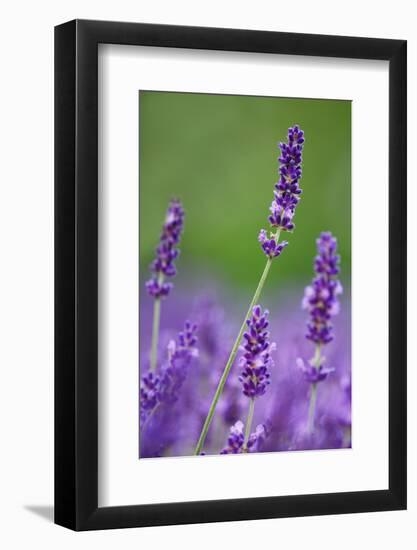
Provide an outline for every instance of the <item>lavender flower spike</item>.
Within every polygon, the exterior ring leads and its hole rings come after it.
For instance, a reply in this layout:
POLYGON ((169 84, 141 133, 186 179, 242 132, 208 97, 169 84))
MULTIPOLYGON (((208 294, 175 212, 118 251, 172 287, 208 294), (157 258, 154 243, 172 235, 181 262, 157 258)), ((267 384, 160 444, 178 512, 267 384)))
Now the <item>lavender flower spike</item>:
POLYGON ((173 405, 177 400, 181 389, 186 379, 189 367, 193 358, 198 356, 196 331, 198 326, 186 320, 183 331, 179 332, 177 341, 171 340, 167 346, 168 359, 159 376, 150 371, 142 377, 140 389, 140 420, 144 423, 156 409, 161 404, 173 405))
POLYGON ((262 230, 259 237, 263 251, 270 258, 277 257, 288 243, 285 242, 281 243, 281 247, 275 255, 275 252, 280 232, 285 231, 291 232, 295 227, 293 220, 296 207, 299 202, 302 191, 299 185, 299 181, 302 175, 302 152, 304 141, 304 132, 300 129, 298 125, 288 128, 288 138, 287 143, 279 143, 281 154, 278 160, 280 165, 279 170, 279 181, 275 184, 274 197, 270 209, 270 214, 268 220, 271 226, 274 230, 268 239, 266 231, 262 230))
POLYGON ((151 266, 151 270, 153 274, 152 278, 146 282, 146 287, 149 294, 155 298, 166 297, 172 288, 172 283, 163 282, 165 277, 171 277, 175 276, 176 272, 174 261, 179 255, 179 250, 176 248, 180 241, 181 234, 183 229, 184 215, 184 211, 180 201, 173 199, 169 205, 166 215, 160 238, 160 242, 156 250, 156 257, 151 266))
MULTIPOLYGON (((313 364, 310 363, 306 364, 304 362, 301 358, 297 358, 297 365, 302 372, 306 381, 310 383, 315 384, 326 379, 328 375, 336 370, 333 368, 325 367, 322 363, 317 367, 313 364)), ((323 363, 323 357, 322 360, 323 363)))
POLYGON ((192 358, 197 357, 198 355, 196 331, 197 331, 197 325, 186 321, 184 328, 178 335, 177 341, 171 340, 168 345, 168 363, 162 373, 160 387, 160 401, 165 403, 172 404, 176 402, 187 375, 192 358))
POLYGON ((258 305, 253 308, 252 316, 247 322, 248 330, 243 334, 244 342, 242 348, 244 352, 240 364, 243 367, 239 379, 242 383, 244 395, 250 398, 262 396, 266 391, 267 387, 270 383, 270 374, 269 369, 273 364, 270 353, 275 347, 275 344, 269 344, 269 333, 267 330, 269 324, 267 319, 269 311, 265 310, 263 314, 261 307, 258 305))
POLYGON ((144 423, 149 416, 160 402, 160 378, 152 372, 148 372, 143 376, 141 380, 139 396, 140 406, 140 422, 144 423))
POLYGON ((331 318, 339 312, 340 306, 338 299, 338 295, 342 293, 342 285, 336 277, 339 272, 340 255, 336 255, 337 241, 330 232, 323 232, 317 240, 317 244, 318 254, 315 259, 314 266, 316 275, 310 286, 306 287, 302 306, 309 312, 310 316, 306 338, 317 344, 323 345, 329 343, 333 338, 333 330, 331 318))
MULTIPOLYGON (((279 159, 280 167, 279 171, 280 179, 275 185, 274 198, 269 219, 272 230, 268 236, 267 231, 262 229, 258 237, 262 249, 267 258, 266 264, 230 354, 218 384, 194 451, 194 455, 200 455, 220 397, 238 351, 240 342, 245 331, 247 322, 253 313, 253 308, 258 302, 274 258, 280 256, 284 248, 289 244, 285 241, 279 243, 281 231, 291 231, 295 228, 292 220, 301 192, 299 185, 301 174, 302 152, 304 140, 304 133, 297 125, 288 129, 288 143, 280 143, 281 155, 279 159)), ((253 414, 254 400, 251 399, 247 423, 247 427, 250 426, 253 414)), ((245 443, 247 443, 249 435, 246 431, 245 436, 245 443)))
POLYGON ((322 232, 316 242, 318 253, 314 261, 315 276, 310 286, 306 287, 302 304, 303 308, 307 310, 310 316, 308 324, 306 338, 315 343, 316 348, 314 356, 306 366, 302 360, 298 361, 307 382, 311 383, 311 391, 308 422, 308 431, 312 434, 314 427, 315 404, 317 397, 317 384, 325 379, 335 369, 324 367, 325 359, 322 355, 322 347, 333 340, 333 327, 331 321, 332 317, 338 313, 340 308, 338 297, 342 292, 342 286, 337 277, 339 270, 340 256, 336 254, 337 246, 337 239, 329 232, 322 232))
POLYGON ((179 251, 178 246, 183 229, 184 219, 184 211, 179 200, 173 199, 170 203, 167 211, 158 246, 156 250, 156 257, 151 266, 151 270, 153 274, 151 279, 147 281, 146 286, 149 294, 155 298, 154 306, 151 350, 150 355, 150 365, 151 371, 155 371, 157 365, 158 343, 160 316, 160 300, 169 294, 173 286, 171 282, 165 282, 165 278, 175 276, 176 272, 174 261, 179 256, 179 251))
POLYGON ((242 347, 244 353, 240 363, 243 368, 239 379, 243 386, 243 391, 244 395, 250 398, 243 443, 243 450, 247 452, 249 443, 252 423, 254 414, 255 398, 262 396, 266 391, 267 387, 270 383, 270 376, 269 367, 274 365, 270 353, 275 348, 275 344, 270 344, 268 328, 269 324, 267 318, 269 313, 266 309, 263 313, 261 306, 257 305, 253 307, 251 318, 246 321, 248 329, 243 335, 245 341, 242 347))
POLYGON ((226 448, 225 446, 219 454, 237 454, 245 452, 255 452, 259 451, 262 444, 267 436, 265 426, 261 424, 257 426, 255 432, 249 436, 246 448, 244 446, 244 425, 242 421, 238 420, 230 429, 230 433, 228 438, 226 448))

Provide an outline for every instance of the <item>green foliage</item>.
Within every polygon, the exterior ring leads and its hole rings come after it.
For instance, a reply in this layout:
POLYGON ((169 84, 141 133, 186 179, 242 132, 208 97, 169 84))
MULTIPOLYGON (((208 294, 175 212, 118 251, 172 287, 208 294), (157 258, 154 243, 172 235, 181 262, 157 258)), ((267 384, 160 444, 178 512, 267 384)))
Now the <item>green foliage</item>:
POLYGON ((286 139, 287 128, 297 122, 305 132, 306 140, 303 157, 302 199, 296 213, 294 233, 284 237, 291 243, 271 271, 269 284, 305 283, 311 278, 316 236, 323 230, 330 230, 338 239, 342 259, 343 279, 348 282, 350 275, 351 223, 351 102, 346 101, 236 96, 158 92, 140 92, 140 253, 141 269, 146 271, 152 259, 167 204, 171 197, 181 198, 186 212, 185 231, 181 248, 181 273, 196 267, 203 272, 213 272, 235 286, 242 288, 255 285, 266 262, 256 239, 260 229, 268 229, 268 210, 273 197, 273 186, 277 179, 278 142, 286 139))

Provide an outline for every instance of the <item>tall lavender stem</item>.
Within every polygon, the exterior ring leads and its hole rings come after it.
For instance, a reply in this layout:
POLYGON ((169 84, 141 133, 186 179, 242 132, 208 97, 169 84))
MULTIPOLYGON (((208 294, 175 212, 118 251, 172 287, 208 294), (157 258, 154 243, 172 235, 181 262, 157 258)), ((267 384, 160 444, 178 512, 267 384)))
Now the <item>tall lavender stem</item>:
MULTIPOLYGON (((161 304, 161 300, 158 296, 154 301, 153 315, 152 334, 151 344, 150 361, 150 370, 155 371, 157 365, 158 347, 159 334, 160 322, 161 304)), ((158 277, 158 284, 161 285, 163 284, 163 276, 161 273, 158 277)))
POLYGON ((309 312, 310 316, 306 338, 315 343, 315 354, 307 366, 301 364, 306 380, 311 383, 311 388, 307 427, 310 434, 314 432, 315 413, 317 396, 317 384, 328 376, 335 369, 324 367, 325 357, 321 356, 322 347, 333 340, 333 328, 331 318, 339 312, 340 306, 337 296, 342 293, 342 286, 338 279, 340 258, 336 253, 337 241, 330 232, 323 232, 317 240, 317 247, 318 253, 314 262, 315 276, 311 285, 305 288, 303 307, 309 312))
POLYGON ((243 451, 247 451, 248 447, 247 446, 251 432, 251 429, 253 420, 255 403, 255 399, 251 398, 249 401, 249 409, 246 423, 244 439, 243 446, 243 451))
MULTIPOLYGON (((314 431, 314 427, 315 413, 317 397, 317 388, 318 390, 317 382, 311 382, 311 388, 310 399, 308 415, 308 425, 307 427, 308 433, 312 434, 314 431)), ((315 355, 312 361, 313 368, 319 369, 320 367, 321 359, 320 355, 321 351, 321 345, 317 343, 315 355)))
MULTIPOLYGON (((239 348, 240 342, 244 333, 248 320, 255 305, 258 302, 272 263, 272 258, 268 258, 266 265, 260 279, 258 286, 252 299, 249 307, 231 351, 230 355, 217 387, 201 432, 195 450, 194 454, 199 455, 203 447, 210 425, 212 421, 217 404, 220 397, 239 348)), ((279 230, 276 236, 276 242, 278 242, 279 236, 279 230)))
POLYGON ((152 275, 151 279, 147 281, 146 286, 149 294, 155 299, 154 304, 150 358, 150 371, 155 372, 158 360, 158 346, 160 321, 161 303, 161 299, 168 296, 173 286, 172 283, 165 282, 165 277, 171 277, 175 276, 176 272, 174 261, 179 255, 179 250, 177 247, 180 241, 181 234, 183 229, 184 213, 181 203, 177 200, 171 200, 167 211, 160 238, 159 244, 156 250, 156 257, 151 266, 152 275))
POLYGON ((255 305, 258 301, 271 267, 272 260, 280 255, 289 242, 285 241, 279 242, 281 231, 292 232, 295 226, 292 220, 302 192, 298 184, 302 174, 301 164, 302 160, 302 152, 304 140, 304 133, 297 125, 288 129, 288 142, 279 144, 281 152, 279 159, 279 181, 275 184, 274 197, 270 209, 270 214, 268 218, 270 225, 276 231, 271 231, 269 236, 263 228, 260 232, 258 239, 265 254, 268 258, 256 290, 244 319, 217 387, 195 449, 194 454, 199 455, 202 450, 217 404, 234 361, 248 320, 255 305))

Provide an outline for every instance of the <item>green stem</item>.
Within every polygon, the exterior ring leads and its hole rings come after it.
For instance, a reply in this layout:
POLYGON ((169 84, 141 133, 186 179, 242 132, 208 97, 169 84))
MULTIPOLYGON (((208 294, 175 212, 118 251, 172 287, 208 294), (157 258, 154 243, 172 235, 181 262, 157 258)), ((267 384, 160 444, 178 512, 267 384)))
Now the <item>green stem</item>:
MULTIPOLYGON (((154 302, 153 318, 152 339, 151 343, 150 362, 150 371, 153 372, 155 371, 157 366, 158 346, 160 320, 161 302, 160 298, 156 298, 154 302)), ((158 277, 158 282, 161 286, 164 278, 161 272, 158 277)))
MULTIPOLYGON (((309 407, 308 418, 308 425, 307 429, 309 434, 313 434, 314 432, 315 413, 317 397, 317 383, 312 383, 311 387, 311 391, 309 407)), ((312 363, 315 368, 319 368, 321 361, 321 344, 317 344, 314 357, 313 356, 312 363)))
POLYGON ((160 406, 160 403, 158 403, 151 411, 141 427, 141 432, 144 432, 145 428, 148 424, 151 419, 160 406))
POLYGON ((243 446, 243 452, 247 452, 248 450, 247 446, 251 431, 251 429, 254 413, 255 399, 251 398, 249 402, 249 410, 246 423, 244 439, 243 446))
POLYGON ((314 356, 312 360, 313 365, 317 370, 320 366, 321 362, 321 344, 317 342, 314 356))
POLYGON ((308 432, 309 434, 313 434, 314 430, 314 423, 315 411, 317 396, 317 383, 312 383, 311 386, 311 391, 309 408, 308 417, 308 432))
MULTIPOLYGON (((272 259, 268 258, 263 272, 254 295, 252 299, 247 312, 240 329, 221 377, 212 401, 200 435, 193 455, 199 455, 202 449, 219 399, 221 395, 226 381, 234 361, 244 332, 246 328, 246 323, 250 316, 254 306, 258 301, 268 275, 272 263, 272 259)), ((278 243, 280 234, 280 230, 278 230, 275 236, 276 243, 278 243)))

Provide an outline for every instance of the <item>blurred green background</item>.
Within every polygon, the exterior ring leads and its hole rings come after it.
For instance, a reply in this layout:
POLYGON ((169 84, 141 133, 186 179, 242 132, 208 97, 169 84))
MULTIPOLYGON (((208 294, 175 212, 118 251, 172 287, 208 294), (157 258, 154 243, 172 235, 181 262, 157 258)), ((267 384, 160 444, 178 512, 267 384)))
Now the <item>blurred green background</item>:
POLYGON ((187 213, 176 282, 181 284, 198 272, 231 285, 237 290, 254 290, 266 261, 257 239, 260 228, 270 229, 267 219, 277 176, 278 141, 286 141, 288 127, 297 123, 305 132, 306 139, 303 156, 302 198, 295 215, 295 232, 283 236, 290 244, 269 274, 268 286, 306 285, 311 278, 316 236, 323 230, 330 230, 337 237, 342 258, 342 280, 346 286, 350 281, 351 237, 351 101, 236 96, 143 91, 139 95, 140 121, 140 259, 141 277, 147 277, 148 265, 152 261, 168 202, 173 196, 181 199, 187 213))

